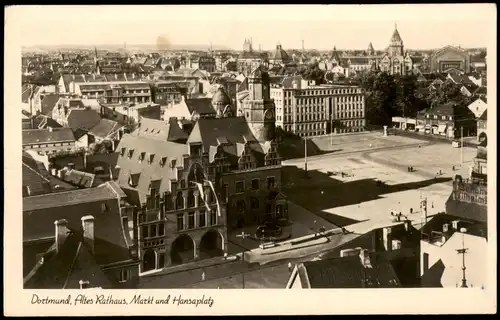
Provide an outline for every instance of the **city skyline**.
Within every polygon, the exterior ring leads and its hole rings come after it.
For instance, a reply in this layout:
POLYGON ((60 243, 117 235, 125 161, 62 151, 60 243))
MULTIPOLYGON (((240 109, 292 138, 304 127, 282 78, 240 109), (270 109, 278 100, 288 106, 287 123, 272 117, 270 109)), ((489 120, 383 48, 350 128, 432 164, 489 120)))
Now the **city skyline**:
POLYGON ((14 7, 22 21, 19 30, 23 35, 19 42, 23 46, 75 45, 79 46, 120 45, 156 45, 160 36, 175 46, 191 45, 222 46, 241 51, 245 39, 252 38, 254 49, 273 50, 279 42, 286 49, 297 49, 302 47, 302 39, 306 49, 330 50, 335 46, 341 49, 366 49, 371 42, 376 50, 385 50, 396 24, 407 49, 429 50, 451 45, 467 48, 486 47, 494 29, 484 16, 492 13, 487 5, 454 4, 450 5, 431 4, 427 5, 393 5, 389 11, 386 5, 351 6, 347 5, 325 6, 264 6, 240 6, 152 6, 134 7, 132 12, 128 6, 100 6, 99 11, 90 6, 44 6, 14 7), (75 17, 72 12, 79 12, 78 17, 92 16, 92 24, 75 17), (453 15, 442 17, 442 10, 453 11, 453 15), (40 14, 40 10, 50 11, 51 15, 40 14), (432 34, 432 37, 422 37, 422 34, 432 34), (31 30, 27 34, 22 30, 31 30), (268 30, 273 30, 271 37, 268 30), (310 16, 316 17, 311 21, 310 16))

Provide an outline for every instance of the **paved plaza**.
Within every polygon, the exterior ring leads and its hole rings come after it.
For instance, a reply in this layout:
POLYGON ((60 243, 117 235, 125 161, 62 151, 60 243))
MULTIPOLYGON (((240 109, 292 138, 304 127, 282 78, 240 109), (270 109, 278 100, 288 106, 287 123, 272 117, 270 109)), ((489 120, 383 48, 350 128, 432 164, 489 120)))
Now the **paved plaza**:
POLYGON ((454 148, 449 144, 440 143, 432 144, 405 137, 397 136, 382 137, 380 133, 343 137, 333 142, 337 145, 343 145, 350 138, 351 150, 363 150, 367 145, 377 149, 383 146, 395 145, 396 148, 340 154, 333 153, 329 156, 311 157, 308 161, 308 173, 309 179, 305 179, 303 160, 286 161, 284 169, 284 192, 292 201, 338 226, 351 226, 356 232, 369 231, 371 226, 382 225, 391 221, 390 210, 401 212, 416 224, 421 223, 420 200, 427 197, 429 203, 428 216, 445 210, 445 203, 451 193, 452 179, 457 173, 466 178, 476 152, 475 148, 454 148), (413 166, 416 172, 407 172, 408 166, 413 166), (462 151, 464 163, 460 165, 462 151), (343 178, 338 172, 346 173, 343 178), (414 210, 410 216, 410 208, 414 210))

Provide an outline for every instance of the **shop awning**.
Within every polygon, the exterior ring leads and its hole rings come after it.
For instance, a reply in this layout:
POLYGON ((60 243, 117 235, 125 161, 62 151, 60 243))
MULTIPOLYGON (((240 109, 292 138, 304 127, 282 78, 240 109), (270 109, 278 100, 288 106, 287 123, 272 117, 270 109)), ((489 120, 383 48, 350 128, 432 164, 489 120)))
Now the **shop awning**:
POLYGON ((407 124, 416 124, 416 119, 412 119, 408 118, 407 120, 407 124))
POLYGON ((438 128, 438 132, 440 133, 444 133, 446 130, 447 124, 439 124, 438 128))

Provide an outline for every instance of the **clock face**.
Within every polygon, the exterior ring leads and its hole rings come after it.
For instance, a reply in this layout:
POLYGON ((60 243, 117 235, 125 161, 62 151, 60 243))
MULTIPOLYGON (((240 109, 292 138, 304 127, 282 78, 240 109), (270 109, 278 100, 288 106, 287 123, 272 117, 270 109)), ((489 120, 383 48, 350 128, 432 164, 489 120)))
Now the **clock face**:
POLYGON ((270 109, 267 113, 266 111, 265 118, 269 120, 274 118, 274 112, 271 110, 270 109))

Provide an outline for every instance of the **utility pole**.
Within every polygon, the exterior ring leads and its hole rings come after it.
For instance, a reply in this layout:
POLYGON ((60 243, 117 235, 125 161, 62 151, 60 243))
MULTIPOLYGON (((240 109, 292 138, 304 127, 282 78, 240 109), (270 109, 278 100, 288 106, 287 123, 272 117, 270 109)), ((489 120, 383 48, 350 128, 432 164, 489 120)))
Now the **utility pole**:
MULTIPOLYGON (((251 235, 249 234, 247 234, 243 231, 240 235, 235 235, 238 237, 242 238, 243 241, 247 236, 251 235)), ((242 287, 244 290, 245 286, 245 270, 243 270, 242 275, 242 287)), ((244 268, 245 266, 245 251, 242 251, 242 262, 244 268)), ((244 247, 237 244, 233 242, 233 244, 235 244, 242 249, 246 249, 244 247)))
POLYGON ((333 145, 333 119, 331 119, 331 125, 330 132, 331 130, 330 135, 330 145, 333 145))
POLYGON ((463 125, 461 128, 461 166, 463 166, 463 125))
POLYGON ((305 161, 304 165, 305 175, 306 179, 308 177, 307 160, 307 142, 308 140, 306 135, 304 140, 305 144, 305 161))

